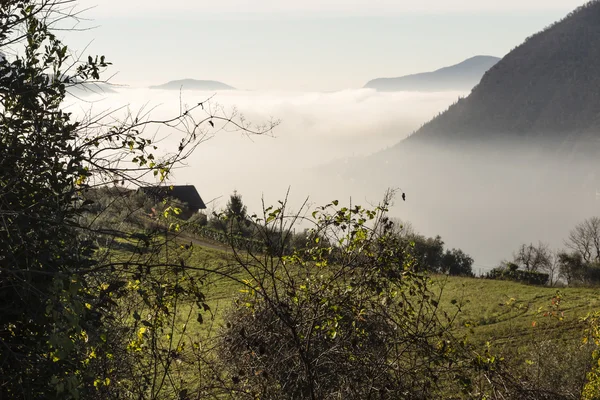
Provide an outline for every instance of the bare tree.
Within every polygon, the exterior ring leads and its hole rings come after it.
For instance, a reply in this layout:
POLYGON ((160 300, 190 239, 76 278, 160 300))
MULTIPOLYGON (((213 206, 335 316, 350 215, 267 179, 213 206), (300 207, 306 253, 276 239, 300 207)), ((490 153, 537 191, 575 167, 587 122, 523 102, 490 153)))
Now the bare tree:
POLYGON ((565 242, 565 245, 572 250, 580 254, 585 262, 600 261, 600 217, 592 217, 575 226, 575 227, 570 233, 568 238, 565 242))
POLYGON ((542 270, 547 270, 552 265, 552 254, 547 244, 539 242, 537 247, 532 244, 522 244, 514 255, 514 262, 527 271, 532 271, 534 272, 542 270))
POLYGON ((549 252, 550 258, 548 264, 544 266, 541 270, 549 275, 549 281, 550 286, 554 286, 560 278, 560 268, 559 251, 553 251, 549 252))

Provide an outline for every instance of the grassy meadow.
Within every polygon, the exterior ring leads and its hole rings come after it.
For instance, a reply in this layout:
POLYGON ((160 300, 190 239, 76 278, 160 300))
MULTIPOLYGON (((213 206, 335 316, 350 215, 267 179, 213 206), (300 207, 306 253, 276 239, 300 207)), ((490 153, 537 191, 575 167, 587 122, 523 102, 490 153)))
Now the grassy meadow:
MULTIPOLYGON (((455 321, 457 332, 468 337, 473 343, 484 344, 488 342, 504 347, 517 348, 524 345, 532 339, 541 337, 556 340, 581 341, 582 324, 580 319, 589 313, 600 309, 600 289, 584 287, 540 287, 508 281, 437 275, 432 275, 430 288, 439 297, 440 309, 446 311, 450 314, 457 313, 455 321)), ((211 306, 216 324, 222 323, 223 314, 240 292, 242 285, 217 275, 206 274, 203 279, 208 302, 211 306)), ((235 262, 231 251, 225 248, 219 250, 196 244, 189 254, 188 263, 193 267, 208 268, 232 266, 235 262)), ((240 274, 240 280, 245 278, 240 274)))
MULTIPOLYGON (((429 287, 439 305, 438 312, 454 316, 453 325, 454 336, 459 339, 465 338, 475 352, 483 354, 488 350, 493 354, 506 360, 508 367, 520 378, 527 379, 541 389, 553 390, 556 386, 567 387, 566 391, 576 393, 585 382, 585 377, 592 361, 591 352, 594 346, 583 344, 583 333, 586 325, 580 320, 589 313, 600 309, 600 290, 588 287, 557 287, 534 286, 509 281, 439 275, 432 274, 429 287)), ((210 310, 203 313, 203 320, 198 324, 190 304, 179 304, 174 321, 176 326, 185 327, 185 334, 178 328, 173 332, 179 342, 204 343, 207 357, 212 358, 221 334, 226 323, 225 316, 235 300, 247 289, 241 281, 248 278, 240 268, 233 250, 223 245, 185 234, 168 246, 168 258, 174 260, 184 260, 189 270, 201 287, 210 310)), ((139 257, 126 251, 119 251, 116 256, 122 258, 139 257)), ((153 255, 164 261, 165 253, 153 255)), ((236 255, 243 259, 249 255, 241 252, 236 255)), ((188 370, 183 374, 188 378, 192 376, 188 370)))

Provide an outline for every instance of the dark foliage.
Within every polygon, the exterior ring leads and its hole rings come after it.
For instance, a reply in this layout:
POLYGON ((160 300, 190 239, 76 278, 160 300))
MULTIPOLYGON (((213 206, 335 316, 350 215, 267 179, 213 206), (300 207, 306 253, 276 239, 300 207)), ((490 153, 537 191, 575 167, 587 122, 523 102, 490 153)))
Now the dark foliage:
POLYGON ((600 284, 600 265, 596 262, 586 262, 583 257, 579 252, 568 253, 564 252, 558 254, 559 272, 562 279, 569 285, 596 285, 600 284))
POLYGON ((441 272, 449 275, 456 276, 473 276, 472 268, 473 260, 469 255, 465 254, 462 250, 458 249, 454 249, 450 250, 447 250, 442 258, 441 263, 441 272))
MULTIPOLYGON (((0 398, 50 398, 61 392, 73 391, 90 376, 76 376, 85 358, 81 350, 97 341, 97 336, 87 335, 87 331, 98 331, 99 316, 85 309, 84 304, 93 301, 85 290, 86 280, 73 278, 85 272, 94 265, 92 243, 81 240, 72 226, 82 211, 82 197, 76 189, 77 181, 90 175, 85 164, 84 148, 73 146, 80 126, 59 108, 70 78, 58 78, 67 57, 66 49, 47 28, 53 20, 46 14, 58 6, 50 2, 39 4, 19 1, 3 2, 0 11, 0 48, 5 48, 19 29, 26 28, 22 38, 28 42, 27 50, 12 61, 5 58, 0 59, 0 96, 2 103, 0 126, 0 216, 2 223, 0 230, 0 398), (46 74, 53 69, 54 79, 46 74)), ((105 66, 104 60, 97 66, 92 59, 89 63, 81 65, 76 74, 81 77, 105 66)))
POLYGON ((192 118, 192 112, 205 109, 200 102, 167 121, 149 120, 129 114, 120 119, 109 113, 79 121, 62 109, 67 90, 74 85, 98 82, 103 71, 110 64, 102 57, 75 58, 53 32, 54 24, 74 17, 73 0, 8 0, 0 4, 0 51, 10 51, 0 62, 0 349, 0 399, 38 399, 171 398, 190 382, 166 379, 179 371, 175 364, 185 353, 181 344, 187 328, 180 329, 181 316, 173 310, 183 301, 190 311, 186 319, 211 311, 204 300, 199 277, 189 275, 184 256, 189 247, 181 246, 170 252, 179 227, 170 216, 178 211, 166 205, 160 216, 149 216, 147 198, 130 189, 148 185, 145 176, 163 184, 174 166, 185 159, 206 135, 205 122, 220 121, 250 133, 248 122, 235 122, 231 116, 204 112, 205 119, 192 118), (159 148, 143 132, 150 124, 178 129, 178 149, 159 158, 152 153, 159 148), (159 229, 146 229, 146 220, 151 220, 159 229), (177 333, 178 339, 165 340, 165 335, 177 333))
POLYGON ((459 249, 444 250, 444 242, 440 236, 426 238, 426 236, 411 234, 400 238, 401 247, 405 256, 413 262, 417 268, 429 272, 446 274, 454 276, 473 276, 472 268, 473 260, 470 256, 459 249))
POLYGON ((534 285, 544 285, 548 284, 549 278, 549 274, 532 271, 522 270, 518 269, 518 265, 509 262, 507 265, 495 268, 485 275, 487 279, 501 279, 514 281, 534 285))

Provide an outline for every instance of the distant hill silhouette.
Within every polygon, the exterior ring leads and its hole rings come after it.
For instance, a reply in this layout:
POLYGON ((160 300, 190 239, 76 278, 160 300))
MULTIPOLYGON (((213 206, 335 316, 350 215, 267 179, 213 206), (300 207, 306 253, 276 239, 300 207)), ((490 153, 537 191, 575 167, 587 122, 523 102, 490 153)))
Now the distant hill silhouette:
POLYGON ((369 81, 364 87, 371 88, 381 91, 441 91, 470 90, 480 81, 485 72, 497 63, 500 59, 496 57, 488 56, 475 56, 455 65, 439 69, 433 72, 422 73, 395 78, 380 78, 369 81))
POLYGON ((479 85, 474 88, 469 96, 460 100, 446 111, 426 124, 404 142, 453 141, 488 141, 492 139, 527 139, 541 144, 543 138, 564 144, 565 140, 571 143, 597 141, 600 137, 600 0, 595 0, 579 8, 560 21, 527 39, 523 44, 514 49, 484 75, 479 85))
POLYGON ((84 97, 94 95, 98 95, 113 94, 118 92, 112 88, 114 87, 116 88, 119 86, 114 86, 107 83, 100 82, 96 83, 92 82, 83 82, 67 86, 67 92, 72 95, 78 97, 84 97))
POLYGON ((226 90, 234 90, 236 89, 224 83, 216 81, 208 80, 182 79, 184 80, 179 80, 171 81, 167 83, 161 85, 155 86, 150 86, 150 89, 177 90, 183 89, 184 90, 201 90, 205 91, 226 90))

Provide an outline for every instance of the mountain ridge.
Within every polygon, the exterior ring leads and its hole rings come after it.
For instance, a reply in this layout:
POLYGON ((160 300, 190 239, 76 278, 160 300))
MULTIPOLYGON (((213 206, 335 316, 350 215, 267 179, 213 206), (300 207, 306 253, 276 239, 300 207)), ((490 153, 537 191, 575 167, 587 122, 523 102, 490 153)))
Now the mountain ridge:
POLYGON ((473 88, 470 95, 454 104, 447 110, 425 124, 397 146, 404 143, 432 141, 521 139, 542 140, 553 140, 559 143, 565 140, 596 140, 600 129, 600 92, 594 88, 600 87, 600 70, 596 67, 600 61, 600 0, 594 0, 580 7, 561 20, 528 38, 485 73, 479 84, 473 88))
POLYGON ((440 68, 434 71, 412 74, 399 77, 385 78, 377 78, 368 82, 363 88, 371 88, 381 91, 450 91, 469 90, 478 83, 485 72, 499 61, 500 58, 491 56, 479 55, 465 60, 457 64, 440 68))

